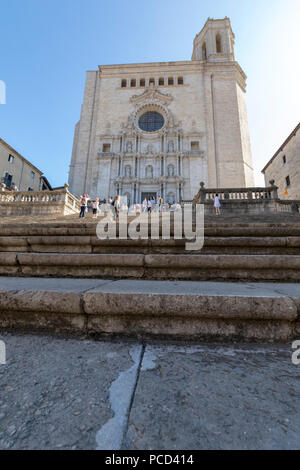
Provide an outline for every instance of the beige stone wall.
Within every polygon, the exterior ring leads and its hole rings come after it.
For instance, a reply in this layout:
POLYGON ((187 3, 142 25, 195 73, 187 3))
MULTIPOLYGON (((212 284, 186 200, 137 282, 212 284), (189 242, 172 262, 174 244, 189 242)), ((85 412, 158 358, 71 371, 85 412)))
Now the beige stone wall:
POLYGON ((266 187, 268 185, 270 180, 274 178, 276 186, 278 186, 278 196, 282 199, 293 199, 300 200, 300 130, 298 125, 298 128, 287 143, 282 148, 271 163, 267 167, 264 174, 266 187), (286 186, 286 178, 288 175, 290 179, 290 186, 286 186), (286 188, 288 192, 288 196, 283 193, 286 188), (283 159, 284 155, 286 158, 286 163, 284 163, 283 159))
POLYGON ((17 186, 19 190, 26 191, 30 186, 34 191, 38 191, 40 188, 40 176, 43 174, 33 166, 30 163, 23 159, 21 157, 18 153, 11 148, 4 144, 5 143, 0 142, 0 178, 4 177, 5 173, 7 172, 13 176, 12 180, 17 186), (13 163, 8 162, 9 155, 13 155, 14 159, 13 163), (31 172, 34 172, 34 179, 32 179, 31 172))

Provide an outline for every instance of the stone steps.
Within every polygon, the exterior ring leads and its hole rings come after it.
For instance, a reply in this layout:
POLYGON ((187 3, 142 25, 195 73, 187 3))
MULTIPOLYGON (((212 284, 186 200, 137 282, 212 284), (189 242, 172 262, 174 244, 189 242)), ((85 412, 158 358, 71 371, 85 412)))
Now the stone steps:
POLYGON ((111 277, 115 279, 125 278, 148 279, 220 280, 235 280, 300 281, 300 225, 296 219, 293 224, 290 219, 255 220, 238 219, 232 223, 224 218, 205 221, 205 242, 202 251, 186 251, 184 239, 175 239, 119 240, 99 240, 96 235, 96 222, 90 219, 84 221, 68 217, 61 220, 50 220, 39 223, 12 223, 0 225, 0 276, 46 276, 101 278, 111 277))
POLYGON ((174 254, 109 254, 25 253, 13 253, 0 253, 0 275, 47 277, 78 277, 103 279, 108 277, 116 279, 125 278, 162 280, 167 279, 196 280, 256 280, 300 282, 300 256, 294 255, 240 255, 174 254))
MULTIPOLYGON (((186 253, 185 246, 187 240, 174 240, 174 238, 167 240, 129 240, 99 240, 96 236, 80 235, 35 235, 31 236, 0 236, 0 252, 7 252, 50 253, 87 253, 92 254, 135 253, 152 254, 159 253, 166 254, 170 253, 177 254, 182 254, 186 253)), ((212 236, 206 235, 203 250, 194 253, 211 254, 290 254, 300 255, 300 236, 268 236, 264 237, 254 236, 212 236)))
POLYGON ((0 328, 7 330, 12 329, 63 332, 80 334, 113 335, 124 335, 142 338, 165 337, 196 340, 203 339, 254 340, 281 341, 296 337, 300 332, 300 290, 298 285, 288 284, 205 282, 126 280, 119 281, 107 280, 13 278, 3 277, 0 283, 0 328))

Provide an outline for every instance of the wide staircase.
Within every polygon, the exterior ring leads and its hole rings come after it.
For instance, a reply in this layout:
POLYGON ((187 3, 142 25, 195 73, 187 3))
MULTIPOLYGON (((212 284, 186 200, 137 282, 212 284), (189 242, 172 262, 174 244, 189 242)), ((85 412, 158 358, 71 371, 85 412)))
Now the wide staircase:
POLYGON ((125 334, 137 336, 169 336, 181 338, 261 339, 274 340, 295 337, 300 331, 299 323, 300 301, 300 214, 282 214, 230 217, 205 217, 205 241, 202 251, 187 251, 185 239, 174 239, 171 225, 171 239, 133 240, 129 239, 99 240, 96 234, 96 221, 89 215, 84 220, 74 216, 50 218, 21 217, 2 219, 0 227, 0 325, 4 328, 32 328, 100 334, 125 334))

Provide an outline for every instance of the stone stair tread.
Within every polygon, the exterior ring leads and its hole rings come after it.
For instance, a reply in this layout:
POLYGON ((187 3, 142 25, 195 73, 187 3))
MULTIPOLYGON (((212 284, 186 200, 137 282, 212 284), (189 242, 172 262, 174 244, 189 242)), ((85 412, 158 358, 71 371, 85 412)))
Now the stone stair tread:
POLYGON ((164 337, 198 339, 203 338, 284 340, 291 339, 299 332, 300 294, 300 285, 292 283, 283 283, 249 282, 245 283, 219 282, 120 280, 116 281, 112 279, 100 280, 52 278, 53 279, 2 277, 0 284, 0 329, 12 329, 66 332, 79 334, 122 335, 143 337, 164 337))

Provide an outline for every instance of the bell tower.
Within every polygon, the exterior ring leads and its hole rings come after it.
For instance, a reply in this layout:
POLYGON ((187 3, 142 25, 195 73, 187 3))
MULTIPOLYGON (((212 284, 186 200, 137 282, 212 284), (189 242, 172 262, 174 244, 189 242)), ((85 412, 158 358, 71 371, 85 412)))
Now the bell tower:
POLYGON ((235 37, 231 27, 230 19, 226 17, 223 19, 208 19, 200 33, 195 37, 192 60, 202 60, 210 62, 216 62, 233 61, 235 60, 234 53, 234 39, 235 37))

